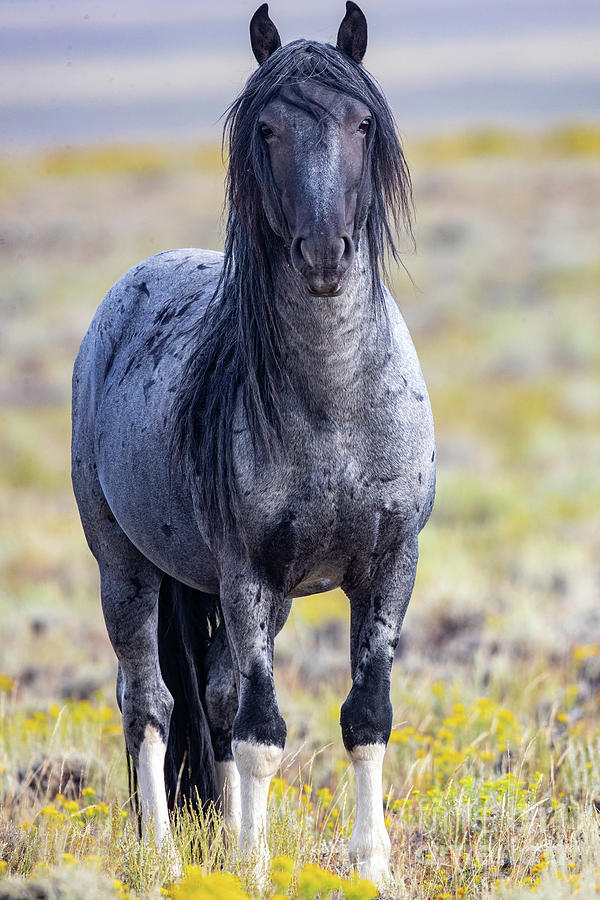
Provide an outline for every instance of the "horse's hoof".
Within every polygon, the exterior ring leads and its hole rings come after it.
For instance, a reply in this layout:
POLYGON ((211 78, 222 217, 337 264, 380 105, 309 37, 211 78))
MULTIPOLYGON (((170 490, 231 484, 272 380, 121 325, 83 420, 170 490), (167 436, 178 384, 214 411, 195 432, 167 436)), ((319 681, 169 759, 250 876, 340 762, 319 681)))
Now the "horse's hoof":
POLYGON ((179 860, 170 867, 170 878, 172 882, 176 882, 182 879, 184 875, 184 871, 183 866, 180 860, 179 860))
POLYGON ((180 880, 184 874, 184 870, 181 858, 175 847, 172 837, 169 834, 163 841, 161 845, 162 852, 167 856, 169 878, 174 882, 180 880))
POLYGON ((242 869, 255 890, 260 894, 265 893, 270 886, 270 854, 266 848, 260 851, 254 850, 250 857, 242 861, 242 869))
POLYGON ((380 891, 384 892, 390 888, 393 884, 393 880, 387 856, 381 853, 360 861, 357 866, 358 872, 361 878, 371 881, 380 891))
POLYGON ((170 878, 173 882, 178 881, 184 876, 184 870, 182 862, 178 855, 176 858, 171 858, 169 862, 169 874, 170 878))

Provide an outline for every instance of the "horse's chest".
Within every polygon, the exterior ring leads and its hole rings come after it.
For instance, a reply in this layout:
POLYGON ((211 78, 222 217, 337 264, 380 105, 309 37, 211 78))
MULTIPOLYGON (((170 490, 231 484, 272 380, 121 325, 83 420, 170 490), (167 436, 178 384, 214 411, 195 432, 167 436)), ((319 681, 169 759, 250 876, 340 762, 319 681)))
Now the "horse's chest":
POLYGON ((382 539, 389 539, 389 532, 397 529, 402 515, 401 478, 389 478, 390 464, 399 473, 402 461, 387 453, 384 470, 378 466, 377 457, 359 445, 354 446, 342 437, 335 436, 306 450, 296 447, 285 464, 268 468, 251 483, 249 494, 253 499, 256 554, 275 580, 282 578, 292 584, 311 577, 323 577, 339 583, 351 562, 359 556, 368 556, 382 539))

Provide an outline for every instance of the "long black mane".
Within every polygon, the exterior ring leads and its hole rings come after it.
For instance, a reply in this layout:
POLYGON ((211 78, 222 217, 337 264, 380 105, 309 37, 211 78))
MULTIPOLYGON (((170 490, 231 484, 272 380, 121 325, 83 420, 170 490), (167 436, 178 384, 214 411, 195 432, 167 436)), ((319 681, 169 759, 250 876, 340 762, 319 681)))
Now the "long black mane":
POLYGON ((355 219, 368 243, 375 306, 382 307, 386 256, 398 260, 395 236, 403 225, 410 233, 412 204, 410 178, 393 118, 382 92, 364 68, 331 45, 300 40, 280 48, 257 69, 227 113, 224 136, 230 150, 227 183, 228 212, 223 273, 209 308, 190 340, 194 350, 185 370, 173 410, 172 460, 183 468, 207 528, 206 538, 212 544, 221 542, 233 529, 239 502, 232 456, 234 412, 241 397, 256 450, 271 458, 280 446, 280 394, 286 375, 281 366, 282 342, 276 299, 276 275, 285 265, 291 270, 288 251, 290 237, 270 166, 268 152, 258 128, 259 113, 282 88, 301 95, 303 83, 310 80, 363 102, 372 112, 374 125, 368 136, 365 203, 355 219))

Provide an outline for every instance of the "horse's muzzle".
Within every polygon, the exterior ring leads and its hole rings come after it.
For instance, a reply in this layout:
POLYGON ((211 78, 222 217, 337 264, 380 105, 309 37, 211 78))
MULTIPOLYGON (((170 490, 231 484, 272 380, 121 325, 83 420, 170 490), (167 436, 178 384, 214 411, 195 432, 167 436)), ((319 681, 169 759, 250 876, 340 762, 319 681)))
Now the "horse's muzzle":
POLYGON ((312 296, 325 297, 336 296, 344 292, 346 277, 354 259, 355 251, 354 244, 349 234, 324 241, 308 237, 295 237, 291 247, 291 261, 305 283, 308 291, 312 296))

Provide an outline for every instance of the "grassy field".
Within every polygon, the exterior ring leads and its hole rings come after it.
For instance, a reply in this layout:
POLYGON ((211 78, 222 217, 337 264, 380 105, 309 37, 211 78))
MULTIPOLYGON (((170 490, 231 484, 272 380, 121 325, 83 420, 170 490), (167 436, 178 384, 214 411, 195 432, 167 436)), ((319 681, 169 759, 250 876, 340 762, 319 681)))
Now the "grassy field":
MULTIPOLYGON (((419 574, 393 673, 394 728, 383 772, 396 887, 393 896, 412 899, 453 898, 588 897, 600 892, 600 595, 600 208, 599 131, 567 129, 539 138, 500 134, 460 136, 407 147, 415 184, 418 252, 404 255, 414 283, 399 271, 393 288, 414 337, 432 400, 438 439, 438 494, 433 517, 422 536, 419 574)), ((85 545, 70 488, 68 469, 70 371, 77 346, 98 303, 111 284, 137 260, 172 246, 221 246, 222 168, 217 150, 143 147, 67 152, 0 164, 0 418, 0 797, 0 898, 217 897, 232 899, 254 895, 219 829, 210 843, 211 823, 180 819, 175 828, 189 875, 177 887, 169 887, 164 861, 138 843, 127 810, 128 789, 120 719, 114 701, 115 662, 102 623, 95 565, 85 545)), ((352 878, 344 848, 352 826, 353 787, 339 732, 339 709, 349 688, 347 603, 338 592, 298 601, 278 641, 276 672, 281 709, 289 728, 287 756, 270 798, 273 880, 271 896, 369 898, 374 891, 352 878)))

